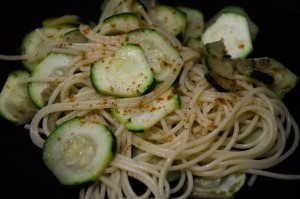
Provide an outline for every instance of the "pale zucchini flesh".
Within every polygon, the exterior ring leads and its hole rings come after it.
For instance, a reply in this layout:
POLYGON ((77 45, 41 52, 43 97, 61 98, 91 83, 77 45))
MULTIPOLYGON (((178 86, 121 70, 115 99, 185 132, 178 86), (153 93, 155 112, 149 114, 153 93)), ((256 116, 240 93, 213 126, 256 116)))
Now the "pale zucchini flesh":
POLYGON ((127 34, 129 42, 139 45, 143 50, 150 66, 154 73, 155 78, 158 82, 162 82, 169 77, 169 75, 173 73, 172 66, 177 60, 181 60, 182 58, 176 49, 166 40, 154 29, 138 29, 127 34))
MULTIPOLYGON (((34 30, 25 35, 23 39, 21 46, 21 53, 24 54, 36 54, 43 42, 43 40, 35 30, 34 30)), ((63 41, 64 39, 64 35, 69 32, 75 29, 76 29, 76 27, 69 25, 58 25, 60 26, 46 27, 42 27, 38 29, 47 37, 58 41, 63 41)), ((31 71, 46 57, 41 57, 41 58, 33 60, 23 60, 22 62, 25 68, 31 71)))
POLYGON ((4 85, 0 94, 0 115, 7 120, 17 125, 22 125, 30 122, 33 117, 37 111, 36 106, 32 102, 27 92, 27 84, 26 79, 29 78, 29 73, 24 70, 18 70, 10 73, 4 85))
MULTIPOLYGON (((50 53, 43 61, 36 66, 32 72, 31 71, 30 77, 46 78, 55 77, 63 77, 67 74, 68 68, 70 64, 74 57, 73 55, 64 54, 58 53, 50 53)), ((55 88, 55 84, 54 83, 42 82, 29 82, 28 85, 28 92, 30 97, 37 107, 41 108, 45 106, 47 102, 49 97, 49 93, 55 88)))
POLYGON ((91 77, 92 83, 94 87, 97 91, 101 93, 115 96, 126 97, 132 97, 141 95, 147 91, 152 87, 155 82, 154 75, 150 67, 142 49, 138 46, 134 44, 127 43, 120 47, 114 56, 105 58, 93 64, 91 68, 91 77))
POLYGON ((251 37, 248 24, 246 17, 240 14, 231 12, 225 12, 218 16, 215 21, 208 26, 205 30, 202 36, 202 40, 204 44, 210 43, 224 39, 224 43, 226 47, 227 55, 229 55, 233 58, 244 58, 251 53, 253 49, 251 37))
POLYGON ((256 61, 255 66, 258 70, 264 73, 268 74, 274 78, 274 82, 271 84, 267 86, 282 99, 283 99, 288 92, 289 92, 298 84, 299 80, 299 76, 298 76, 292 71, 288 68, 283 65, 282 63, 275 59, 271 57, 267 57, 263 58, 256 58, 255 61, 256 61))
POLYGON ((171 87, 166 92, 156 99, 148 104, 139 107, 129 108, 112 108, 111 112, 114 118, 116 118, 119 122, 123 123, 128 130, 137 131, 144 131, 151 128, 154 125, 164 117, 180 107, 180 100, 179 95, 175 88, 171 87))
POLYGON ((174 7, 165 5, 156 5, 158 6, 151 7, 148 11, 149 16, 153 22, 155 24, 159 26, 160 27, 162 27, 171 34, 178 37, 185 35, 185 33, 187 25, 187 17, 185 13, 178 9, 174 7))
POLYGON ((204 18, 203 13, 199 10, 195 8, 180 6, 179 5, 178 9, 185 13, 187 18, 187 22, 186 29, 184 33, 184 38, 183 42, 185 45, 190 38, 201 40, 202 35, 205 27, 204 24, 204 18))
POLYGON ((194 180, 194 187, 192 192, 189 198, 194 199, 203 198, 210 199, 208 198, 215 199, 219 198, 228 199, 233 198, 234 194, 240 190, 242 188, 246 181, 246 174, 244 173, 234 173, 227 176, 225 176, 219 179, 209 179, 201 177, 195 177, 194 180))
POLYGON ((142 27, 142 24, 140 20, 135 14, 125 12, 127 13, 122 13, 111 16, 105 19, 102 24, 100 29, 100 33, 106 35, 115 35, 129 32, 139 28, 142 27))
POLYGON ((43 146, 43 162, 51 171, 56 177, 62 185, 77 185, 95 182, 114 158, 116 151, 116 137, 105 125, 87 121, 81 118, 74 118, 63 123, 56 127, 47 138, 43 146))

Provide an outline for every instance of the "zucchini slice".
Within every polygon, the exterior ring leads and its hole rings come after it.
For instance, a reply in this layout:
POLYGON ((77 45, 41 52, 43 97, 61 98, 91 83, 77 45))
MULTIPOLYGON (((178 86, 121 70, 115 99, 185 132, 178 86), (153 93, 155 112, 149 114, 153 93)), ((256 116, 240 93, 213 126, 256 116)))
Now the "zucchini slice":
POLYGON ((234 75, 235 69, 234 64, 234 60, 230 59, 231 58, 226 57, 226 52, 225 48, 224 41, 222 38, 221 40, 206 44, 207 53, 209 53, 203 58, 203 62, 205 66, 205 74, 204 76, 206 79, 216 90, 221 92, 232 91, 234 90, 236 86, 236 81, 231 77, 234 75))
POLYGON ((256 38, 258 31, 259 33, 259 28, 251 19, 244 8, 241 7, 236 5, 228 5, 221 9, 216 15, 217 16, 222 13, 227 12, 232 12, 240 14, 245 16, 248 22, 250 33, 252 41, 254 41, 256 38))
MULTIPOLYGON (((54 77, 63 77, 65 76, 69 66, 74 57, 73 55, 70 55, 58 53, 50 53, 39 65, 35 67, 33 71, 31 72, 30 77, 36 77, 40 78, 45 77, 45 78, 54 77)), ((46 105, 48 101, 49 95, 54 88, 56 84, 45 82, 29 82, 28 85, 28 92, 30 97, 37 107, 41 108, 46 105)))
POLYGON ((256 61, 255 66, 258 70, 262 72, 270 75, 274 78, 274 82, 271 84, 267 86, 282 99, 283 99, 285 95, 289 92, 297 85, 299 81, 299 77, 289 69, 277 60, 273 58, 271 58, 265 57, 267 58, 256 58, 255 61, 256 61))
POLYGON ((186 30, 184 36, 184 43, 185 43, 191 38, 197 39, 200 40, 204 30, 204 18, 203 14, 200 10, 193 8, 181 6, 177 7, 177 8, 186 14, 187 18, 187 23, 186 30))
POLYGON ((66 42, 71 43, 87 43, 88 41, 88 39, 80 32, 79 28, 77 28, 75 29, 70 31, 64 34, 64 38, 62 39, 66 42))
POLYGON ((111 109, 111 113, 113 117, 117 119, 121 123, 123 123, 128 130, 139 132, 137 131, 144 131, 151 128, 154 125, 164 117, 180 107, 180 99, 179 95, 177 91, 174 87, 170 87, 164 94, 155 100, 150 103, 140 107, 130 108, 115 108, 111 109))
POLYGON ((244 173, 234 173, 236 174, 231 174, 220 179, 208 179, 200 177, 195 177, 194 180, 194 187, 192 192, 189 198, 208 198, 214 198, 212 199, 219 198, 224 198, 230 199, 228 198, 233 198, 233 195, 242 188, 246 181, 246 174, 244 173))
POLYGON ((252 52, 253 48, 251 37, 247 20, 245 16, 237 13, 231 12, 224 12, 216 18, 214 22, 209 25, 204 31, 202 38, 203 43, 205 44, 224 39, 224 43, 226 47, 227 54, 234 58, 244 58, 252 52))
POLYGON ((116 152, 116 137, 105 125, 87 121, 81 118, 74 118, 63 123, 55 128, 47 138, 43 146, 42 154, 44 163, 56 177, 62 185, 76 185, 88 183, 92 183, 98 180, 99 176, 103 173, 114 157, 116 152))
MULTIPOLYGON (((25 35, 25 36, 22 41, 21 48, 22 55, 23 54, 27 54, 36 53, 39 49, 41 45, 43 42, 43 40, 35 30, 34 30, 25 35)), ((41 27, 40 30, 49 38, 54 39, 58 41, 62 41, 64 39, 64 35, 69 32, 75 29, 76 29, 76 27, 69 25, 58 25, 60 26, 48 27, 41 27)), ((27 70, 31 71, 46 57, 41 58, 33 61, 23 60, 22 63, 27 70)))
POLYGON ((171 46, 171 44, 166 41, 156 30, 152 29, 138 29, 127 34, 129 39, 128 39, 130 43, 138 44, 143 50, 150 66, 154 73, 155 78, 158 82, 162 82, 174 72, 171 70, 173 64, 179 59, 183 59, 182 58, 176 49, 171 46))
POLYGON ((91 68, 91 77, 92 83, 94 87, 98 92, 111 95, 125 97, 130 97, 137 96, 141 95, 154 86, 155 80, 154 75, 149 65, 142 49, 138 46, 134 44, 127 43, 120 47, 114 56, 105 58, 93 64, 91 68))
POLYGON ((221 92, 233 91, 236 87, 236 81, 232 79, 227 79, 229 78, 224 77, 213 71, 209 71, 204 74, 205 79, 218 91, 221 92))
POLYGON ((85 20, 81 17, 76 15, 63 15, 63 16, 52 18, 46 19, 43 21, 42 22, 42 26, 45 27, 51 27, 61 25, 67 25, 65 24, 75 25, 84 24, 82 23, 88 24, 89 22, 85 20))
POLYGON ((27 92, 27 83, 20 83, 19 80, 25 79, 29 77, 29 73, 25 70, 18 70, 10 73, 4 85, 0 94, 0 115, 7 120, 17 125, 22 125, 30 122, 37 110, 36 106, 32 102, 27 92))
POLYGON ((108 35, 115 35, 125 33, 127 33, 136 29, 137 29, 141 28, 142 24, 140 20, 136 15, 132 13, 126 12, 127 13, 122 13, 111 16, 105 19, 102 24, 100 31, 101 34, 108 35))
POLYGON ((154 24, 164 28, 171 34, 179 38, 182 38, 185 34, 186 29, 187 25, 187 17, 185 13, 178 9, 174 7, 166 5, 156 5, 158 6, 151 7, 148 11, 149 16, 151 20, 152 20, 154 24))
POLYGON ((253 59, 244 59, 242 60, 238 60, 236 64, 236 68, 239 73, 243 75, 251 77, 261 81, 267 84, 272 84, 274 81, 274 77, 266 73, 260 71, 255 68, 255 60, 253 59))
POLYGON ((239 6, 235 5, 229 5, 224 7, 216 14, 206 23, 208 27, 218 16, 225 12, 230 12, 240 14, 246 17, 248 24, 251 37, 252 41, 254 41, 255 40, 257 35, 259 31, 259 27, 253 22, 245 10, 245 9, 239 6))

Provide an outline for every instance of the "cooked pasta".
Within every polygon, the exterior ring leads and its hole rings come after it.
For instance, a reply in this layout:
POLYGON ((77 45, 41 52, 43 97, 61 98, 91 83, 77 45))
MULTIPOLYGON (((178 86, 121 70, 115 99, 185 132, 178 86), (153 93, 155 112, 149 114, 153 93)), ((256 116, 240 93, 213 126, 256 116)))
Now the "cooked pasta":
POLYGON ((70 43, 47 37, 39 28, 35 30, 43 41, 42 46, 37 52, 13 56, 0 55, 0 59, 31 60, 38 60, 51 52, 70 54, 74 56, 68 68, 66 76, 49 78, 39 77, 29 77, 21 82, 47 82, 50 87, 49 98, 46 105, 37 111, 30 123, 24 126, 30 131, 30 137, 35 145, 42 148, 45 140, 58 125, 75 117, 107 125, 114 133, 117 139, 117 151, 115 157, 95 184, 81 189, 79 197, 83 199, 92 198, 171 198, 174 194, 178 198, 187 198, 193 190, 193 178, 198 177, 213 179, 218 179, 234 173, 245 173, 257 176, 265 176, 282 179, 300 179, 300 175, 291 175, 271 172, 265 170, 276 165, 291 155, 299 145, 299 128, 293 117, 280 98, 263 83, 252 78, 236 73, 231 77, 236 81, 236 88, 234 92, 218 92, 205 78, 205 66, 202 60, 202 54, 184 45, 175 37, 160 27, 155 26, 142 6, 133 11, 133 1, 111 0, 98 23, 95 27, 84 24, 79 25, 80 32, 89 40, 85 43, 70 43), (122 12, 134 12, 141 16, 143 21, 142 28, 156 29, 181 55, 180 59, 174 61, 171 74, 162 83, 157 85, 151 92, 140 96, 127 98, 106 95, 98 93, 93 86, 90 77, 90 68, 93 63, 108 56, 113 56, 120 47, 128 41, 125 33, 112 36, 101 34, 101 24, 104 19, 110 16, 122 12), (145 132, 132 132, 110 114, 110 108, 135 108, 151 102, 158 98, 173 85, 179 92, 181 103, 180 108, 167 115, 145 132), (166 176, 175 171, 179 176, 176 185, 171 185, 166 176), (141 191, 133 187, 132 178, 147 187, 141 191), (292 145, 287 145, 288 138, 293 138, 292 145), (256 135, 252 140, 250 135, 256 135))

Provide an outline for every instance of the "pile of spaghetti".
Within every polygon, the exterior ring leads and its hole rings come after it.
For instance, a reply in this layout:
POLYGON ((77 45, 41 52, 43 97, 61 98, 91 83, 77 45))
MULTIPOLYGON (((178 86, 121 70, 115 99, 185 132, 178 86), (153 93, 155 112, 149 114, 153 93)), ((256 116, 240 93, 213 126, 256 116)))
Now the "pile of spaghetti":
MULTIPOLYGON (((179 39, 162 27, 157 25, 147 13, 147 8, 154 7, 154 3, 143 7, 136 1, 131 0, 127 1, 111 0, 105 5, 98 24, 80 23, 76 25, 86 42, 68 42, 60 39, 61 33, 55 33, 50 37, 46 35, 42 28, 38 28, 34 31, 42 41, 37 51, 15 56, 0 55, 0 59, 20 60, 33 63, 42 60, 51 52, 69 54, 74 57, 70 63, 64 76, 48 77, 33 77, 23 78, 21 82, 47 83, 50 89, 44 91, 47 98, 46 104, 37 109, 33 108, 31 117, 25 126, 30 132, 31 138, 34 144, 41 148, 47 138, 56 127, 72 118, 79 117, 89 121, 104 124, 113 132, 117 140, 116 155, 96 182, 89 186, 85 186, 80 193, 80 198, 169 198, 175 195, 179 198, 187 198, 193 191, 195 179, 221 179, 232 174, 245 173, 283 179, 299 179, 300 175, 288 175, 270 172, 265 170, 276 165, 291 155, 299 144, 299 130, 297 124, 280 98, 263 82, 235 72, 231 79, 235 81, 234 91, 220 92, 205 78, 206 70, 203 58, 207 53, 204 44, 200 50, 188 47, 185 42, 179 39), (107 57, 114 55, 119 48, 128 42, 127 32, 118 34, 106 34, 114 31, 115 26, 103 26, 103 21, 107 18, 124 12, 133 13, 140 18, 140 23, 138 27, 123 27, 119 24, 118 28, 132 31, 136 29, 151 29, 159 33, 180 55, 170 67, 172 72, 163 81, 156 84, 152 90, 139 96, 129 97, 122 97, 109 95, 97 92, 92 83, 90 71, 92 64, 107 57), (180 102, 180 107, 163 117, 150 128, 140 132, 128 130, 125 125, 114 117, 110 112, 112 108, 131 109, 141 107, 156 100, 172 86, 179 92, 180 102), (136 182, 132 184, 132 178, 147 187, 141 190, 135 190, 136 182), (293 142, 288 146, 286 145, 289 137, 293 138, 293 142), (175 179, 170 180, 172 174, 175 179)), ((52 21, 60 23, 69 19, 65 16, 52 21)), ((155 59, 154 55, 149 55, 147 59, 155 59)))

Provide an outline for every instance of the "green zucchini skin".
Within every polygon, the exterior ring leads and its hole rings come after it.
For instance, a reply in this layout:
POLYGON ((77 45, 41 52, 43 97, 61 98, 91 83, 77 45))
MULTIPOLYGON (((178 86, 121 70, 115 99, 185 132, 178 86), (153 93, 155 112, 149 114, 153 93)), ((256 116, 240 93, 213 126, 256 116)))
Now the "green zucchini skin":
POLYGON ((97 181, 99 177, 114 158, 116 151, 117 143, 115 135, 105 125, 87 121, 81 118, 76 117, 63 123, 55 128, 47 138, 43 146, 42 154, 44 163, 53 173, 62 185, 67 185, 71 186, 92 183, 97 181))
POLYGON ((108 57, 93 64, 91 68, 91 77, 92 83, 95 89, 99 92, 104 94, 122 97, 132 97, 141 95, 153 88, 153 84, 155 84, 155 78, 146 58, 143 51, 140 46, 131 43, 127 43, 120 47, 116 53, 113 57, 108 57))
MULTIPOLYGON (((74 57, 73 55, 72 55, 57 53, 52 52, 33 69, 30 74, 30 77, 62 77, 66 76, 68 69, 69 66, 74 57)), ((41 108, 45 106, 47 104, 49 97, 49 93, 54 89, 56 85, 45 82, 29 82, 27 88, 30 97, 37 107, 41 108)))
POLYGON ((127 34, 128 38, 128 42, 138 45, 142 48, 150 66, 154 74, 156 81, 161 82, 165 81, 169 76, 169 75, 173 73, 171 66, 178 60, 182 59, 179 53, 168 41, 164 39, 160 33, 153 29, 146 28, 144 29, 139 29, 132 31, 127 34))
POLYGON ((194 187, 192 192, 189 198, 194 199, 204 198, 207 199, 214 199, 218 198, 223 199, 231 199, 233 198, 235 193, 237 192, 245 185, 246 181, 246 177, 247 177, 245 173, 234 173, 223 177, 219 179, 208 179, 200 177, 195 177, 194 180, 194 187))
POLYGON ((154 23, 168 31, 172 35, 182 39, 184 37, 187 25, 187 17, 186 13, 175 7, 166 5, 157 5, 153 7, 151 7, 148 11, 149 17, 151 18, 154 23))
POLYGON ((150 103, 140 107, 136 107, 127 109, 125 108, 115 108, 111 109, 111 113, 113 117, 121 123, 124 124, 127 129, 134 132, 143 132, 149 129, 164 117, 180 107, 181 103, 180 102, 180 98, 179 94, 175 88, 171 87, 163 94, 157 99, 150 103))
POLYGON ((17 70, 9 73, 8 77, 1 91, 0 96, 0 115, 5 119, 13 123, 18 126, 25 124, 31 121, 31 120, 37 111, 38 110, 34 103, 31 100, 28 94, 27 89, 27 83, 21 83, 17 81, 24 79, 29 78, 29 73, 25 70, 17 70))
MULTIPOLYGON (((33 30, 26 34, 23 39, 21 45, 20 49, 22 54, 29 54, 36 53, 39 49, 43 42, 43 40, 35 30, 33 30)), ((77 28, 76 27, 72 25, 63 24, 63 25, 52 26, 46 27, 40 27, 39 30, 49 38, 52 38, 58 41, 63 41, 64 39, 64 35, 73 30, 77 28)), ((32 71, 45 57, 41 57, 41 58, 33 60, 22 60, 23 65, 28 71, 32 71)))

